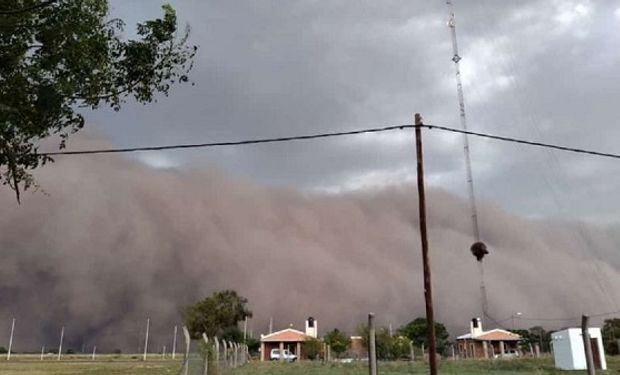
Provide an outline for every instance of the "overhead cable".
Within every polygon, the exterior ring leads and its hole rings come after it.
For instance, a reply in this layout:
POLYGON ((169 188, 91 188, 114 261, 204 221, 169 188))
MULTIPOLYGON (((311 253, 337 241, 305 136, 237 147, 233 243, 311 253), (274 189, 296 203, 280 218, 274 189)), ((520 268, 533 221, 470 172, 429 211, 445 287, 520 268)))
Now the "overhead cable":
MULTIPOLYGON (((114 148, 68 151, 61 151, 41 153, 38 155, 47 156, 74 155, 140 152, 143 151, 157 151, 179 149, 186 149, 244 145, 270 143, 277 143, 293 141, 308 140, 352 135, 368 133, 375 133, 406 129, 413 129, 417 125, 409 124, 398 125, 334 132, 319 133, 285 137, 263 138, 235 141, 211 142, 202 143, 149 146, 122 148, 114 148)), ((523 144, 531 146, 589 155, 616 159, 620 159, 620 154, 610 153, 560 145, 528 140, 492 134, 458 129, 439 125, 423 124, 419 127, 431 130, 438 130, 453 133, 463 134, 505 142, 523 144)))
POLYGON ((200 148, 224 146, 232 146, 256 144, 285 142, 303 140, 309 140, 323 138, 369 133, 374 133, 409 128, 415 128, 415 125, 407 124, 403 125, 398 125, 376 128, 372 128, 356 130, 338 132, 320 133, 305 135, 270 138, 264 138, 236 141, 214 142, 190 144, 181 144, 124 148, 104 149, 73 151, 63 151, 44 153, 39 154, 45 156, 68 155, 94 154, 113 153, 121 153, 145 151, 155 151, 177 149, 183 149, 200 148))

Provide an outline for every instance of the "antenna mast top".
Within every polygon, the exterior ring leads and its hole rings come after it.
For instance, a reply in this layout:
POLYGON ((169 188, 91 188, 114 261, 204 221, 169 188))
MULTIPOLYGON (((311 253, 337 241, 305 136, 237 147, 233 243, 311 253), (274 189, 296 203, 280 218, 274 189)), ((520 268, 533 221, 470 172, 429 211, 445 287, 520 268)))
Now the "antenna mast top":
MULTIPOLYGON (((459 107, 460 121, 462 129, 468 131, 465 107, 465 103, 461 76, 460 65, 461 58, 458 52, 458 47, 456 33, 456 23, 452 1, 448 0, 445 2, 450 8, 450 16, 448 24, 451 30, 453 53, 452 61, 454 62, 455 66, 459 107)), ((468 136, 464 133, 463 137, 465 162, 466 166, 466 175, 468 186, 473 234, 476 242, 480 242, 480 235, 479 231, 477 210, 472 170, 470 153, 468 136)))

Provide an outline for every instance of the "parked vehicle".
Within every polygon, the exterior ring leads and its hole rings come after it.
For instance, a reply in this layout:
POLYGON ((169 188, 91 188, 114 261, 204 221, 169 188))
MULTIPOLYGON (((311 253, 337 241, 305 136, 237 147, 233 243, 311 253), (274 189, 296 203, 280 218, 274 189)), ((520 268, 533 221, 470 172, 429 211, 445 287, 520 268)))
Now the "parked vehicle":
MULTIPOLYGON (((510 349, 510 350, 505 350, 503 358, 514 358, 519 357, 519 352, 515 350, 510 349)), ((503 357, 499 354, 496 354, 495 353, 494 358, 501 358, 503 357)))
MULTIPOLYGON (((292 362, 297 360, 297 356, 286 349, 282 351, 282 358, 283 360, 288 362, 292 362)), ((276 360, 280 360, 280 350, 278 349, 272 349, 270 353, 270 360, 274 361, 276 360)))

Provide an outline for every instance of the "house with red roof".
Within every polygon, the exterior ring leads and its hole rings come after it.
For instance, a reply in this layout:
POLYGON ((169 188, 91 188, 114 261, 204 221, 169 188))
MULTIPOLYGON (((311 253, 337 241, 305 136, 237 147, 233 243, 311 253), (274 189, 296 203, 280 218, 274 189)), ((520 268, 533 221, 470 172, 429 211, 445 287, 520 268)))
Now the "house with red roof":
POLYGON ((318 322, 311 317, 306 320, 306 327, 305 332, 289 328, 278 331, 265 335, 261 335, 260 357, 262 361, 270 361, 270 354, 272 349, 279 349, 281 354, 282 350, 287 350, 292 354, 296 355, 298 360, 306 359, 303 348, 304 346, 304 342, 309 338, 317 338, 318 334, 318 322))
POLYGON ((457 337, 457 344, 458 352, 461 358, 493 358, 514 357, 519 356, 519 343, 522 339, 520 335, 501 329, 495 329, 487 331, 482 330, 481 318, 474 318, 470 323, 470 332, 461 336, 457 337))

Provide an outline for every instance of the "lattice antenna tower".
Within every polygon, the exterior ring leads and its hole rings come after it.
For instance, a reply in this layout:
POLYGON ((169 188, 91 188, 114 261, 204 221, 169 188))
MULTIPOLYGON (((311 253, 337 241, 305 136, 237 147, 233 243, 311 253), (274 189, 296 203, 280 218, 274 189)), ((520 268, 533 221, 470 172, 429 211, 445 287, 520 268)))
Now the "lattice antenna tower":
MULTIPOLYGON (((450 13, 448 24, 451 31, 452 45, 453 54, 452 58, 455 68, 457 95, 458 95, 460 123, 463 130, 468 131, 464 95, 460 67, 460 62, 461 58, 458 51, 458 47, 456 29, 456 21, 453 4, 451 0, 446 0, 450 13)), ((464 155, 465 159, 466 175, 468 190, 468 194, 471 216, 471 222, 473 235, 475 239, 475 243, 472 247, 472 252, 474 252, 474 248, 477 244, 485 245, 480 242, 480 234, 478 222, 478 217, 475 193, 470 152, 469 140, 467 134, 463 134, 464 155)), ((483 316, 488 316, 487 311, 487 297, 484 276, 484 270, 482 258, 486 252, 486 246, 482 246, 484 252, 481 257, 476 256, 478 261, 480 276, 480 286, 482 310, 483 316)), ((478 249, 482 248, 478 245, 478 249)))

